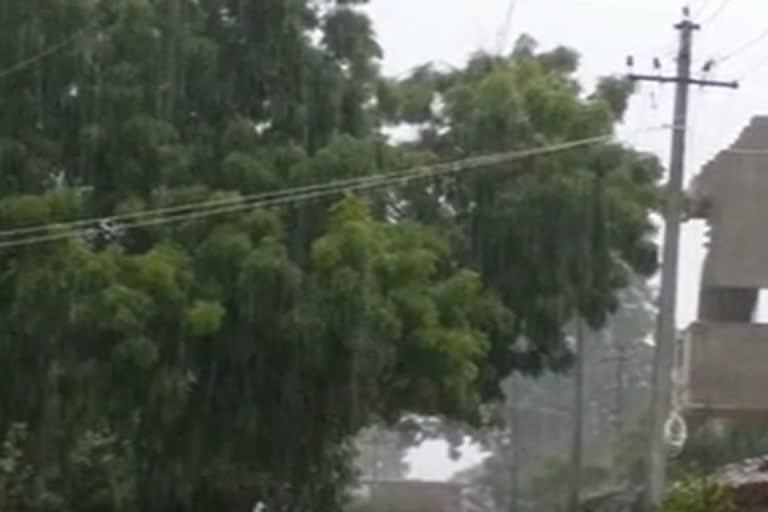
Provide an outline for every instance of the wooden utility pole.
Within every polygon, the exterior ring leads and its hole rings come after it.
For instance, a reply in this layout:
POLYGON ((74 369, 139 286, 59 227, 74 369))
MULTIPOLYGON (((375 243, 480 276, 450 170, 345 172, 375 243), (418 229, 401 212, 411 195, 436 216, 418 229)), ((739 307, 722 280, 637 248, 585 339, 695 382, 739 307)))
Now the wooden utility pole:
POLYGON ((673 119, 670 162, 664 214, 665 223, 661 275, 661 285, 654 354, 647 480, 645 492, 644 510, 649 511, 660 503, 665 488, 666 470, 666 450, 664 438, 664 426, 669 413, 672 367, 677 330, 675 317, 677 288, 680 230, 683 208, 684 165, 689 91, 690 85, 737 88, 738 83, 704 80, 691 78, 692 36, 700 27, 686 17, 674 27, 680 32, 677 62, 677 74, 673 76, 662 76, 630 74, 628 78, 634 81, 648 81, 662 83, 674 83, 676 88, 673 119))

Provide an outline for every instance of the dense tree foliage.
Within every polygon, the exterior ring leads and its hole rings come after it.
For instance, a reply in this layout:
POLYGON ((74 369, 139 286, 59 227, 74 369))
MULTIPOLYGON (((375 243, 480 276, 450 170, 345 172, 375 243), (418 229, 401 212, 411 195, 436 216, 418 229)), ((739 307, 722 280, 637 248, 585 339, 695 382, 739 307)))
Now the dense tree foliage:
POLYGON ((577 313, 597 327, 618 304, 617 294, 633 271, 651 273, 655 263, 648 212, 656 203, 657 162, 612 142, 490 167, 484 172, 389 185, 363 195, 314 198, 276 209, 246 208, 248 195, 495 151, 525 148, 611 133, 629 92, 621 82, 606 80, 593 95, 583 94, 573 76, 577 56, 565 48, 539 54, 529 44, 505 59, 479 56, 458 72, 437 73, 428 66, 397 82, 381 77, 376 63, 382 54, 360 0, 4 0, 0 5, 0 62, 11 66, 0 73, 0 228, 29 230, 3 236, 0 252, 0 430, 5 440, 0 467, 0 507, 5 511, 161 511, 248 510, 258 499, 284 511, 337 509, 353 472, 353 435, 376 419, 397 420, 404 411, 478 422, 481 403, 499 394, 499 382, 513 370, 535 373, 568 365, 570 353, 562 338, 563 325, 577 313), (402 123, 419 125, 419 138, 403 145, 386 140, 384 127, 402 123), (185 205, 214 200, 237 206, 210 216, 185 205), (123 221, 64 224, 75 219, 117 216, 134 215, 123 221), (140 212, 160 208, 179 208, 172 223, 166 214, 140 212))

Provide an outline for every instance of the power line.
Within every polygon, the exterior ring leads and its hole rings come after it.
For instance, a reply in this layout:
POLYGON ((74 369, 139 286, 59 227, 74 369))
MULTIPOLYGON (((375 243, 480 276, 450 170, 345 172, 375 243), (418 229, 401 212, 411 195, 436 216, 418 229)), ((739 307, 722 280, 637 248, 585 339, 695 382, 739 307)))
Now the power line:
MULTIPOLYGON (((105 220, 112 221, 131 221, 150 216, 187 213, 191 210, 196 210, 230 206, 249 201, 270 201, 284 196, 288 194, 301 194, 329 190, 333 191, 347 187, 352 187, 370 181, 376 181, 384 179, 406 179, 421 172, 428 173, 433 167, 424 166, 401 171, 330 181, 332 182, 314 184, 223 199, 177 205, 133 212, 104 217, 89 218, 63 222, 54 224, 62 228, 71 228, 86 227, 105 220)), ((47 231, 50 225, 36 225, 34 226, 24 227, 0 231, 0 237, 16 236, 47 231)))
MULTIPOLYGON (((53 223, 15 230, 0 231, 0 237, 16 236, 22 232, 42 232, 52 229, 64 229, 93 224, 106 220, 139 218, 122 226, 128 228, 162 224, 183 220, 200 218, 212 215, 236 212, 247 209, 295 202, 334 194, 346 191, 365 190, 395 183, 403 183, 412 180, 460 172, 532 156, 547 154, 609 140, 612 135, 605 135, 537 148, 470 158, 448 163, 417 167, 403 172, 364 177, 357 180, 339 180, 316 186, 290 188, 275 192, 276 197, 268 197, 270 194, 258 194, 225 201, 215 201, 162 209, 142 211, 123 216, 92 218, 66 223, 53 223), (174 215, 164 215, 171 211, 176 211, 181 209, 192 210, 174 215)), ((0 247, 6 247, 24 243, 53 240, 73 236, 73 232, 58 232, 40 236, 0 242, 0 247)))
POLYGON ((747 50, 768 37, 768 28, 755 37, 747 41, 723 57, 717 59, 716 63, 723 63, 731 59, 738 54, 747 50))
POLYGON ((684 9, 688 9, 689 11, 693 12, 692 18, 695 19, 699 18, 700 15, 706 11, 712 0, 699 0, 694 3, 697 4, 693 6, 689 3, 684 3, 684 9))
POLYGON ((609 139, 611 135, 604 135, 524 150, 519 150, 468 158, 456 161, 431 165, 419 166, 403 170, 331 181, 324 183, 313 184, 223 199, 185 204, 127 213, 104 217, 95 217, 49 224, 0 230, 0 238, 14 236, 33 234, 46 231, 52 226, 63 228, 73 228, 86 227, 104 221, 132 221, 147 217, 162 215, 187 213, 191 210, 201 210, 241 204, 245 202, 271 201, 285 196, 319 192, 327 192, 334 193, 338 190, 363 185, 369 182, 395 181, 417 177, 421 175, 429 176, 435 173, 455 172, 498 164, 510 160, 565 150, 609 139))
MULTIPOLYGON (((708 16, 699 22, 703 25, 711 23, 720 15, 731 2, 733 0, 722 0, 708 16)), ((702 14, 702 12, 706 6, 705 4, 698 14, 702 14)))
POLYGON ((517 0, 509 0, 506 11, 503 23, 501 25, 497 34, 497 43, 496 54, 500 56, 507 46, 512 22, 518 2, 517 0))
POLYGON ((758 71, 762 70, 768 63, 768 55, 767 55, 760 59, 756 62, 750 63, 749 69, 744 69, 738 76, 737 81, 740 83, 744 81, 752 75, 758 71))
POLYGON ((87 27, 79 30, 58 42, 51 45, 37 53, 30 56, 18 62, 0 70, 0 80, 10 75, 23 70, 33 65, 41 60, 57 53, 76 41, 88 31, 92 27, 87 27))
POLYGON ((739 82, 745 81, 747 77, 760 70, 764 68, 768 63, 768 55, 762 59, 741 74, 738 79, 739 82))
POLYGON ((65 49, 92 30, 100 28, 110 28, 116 24, 116 18, 111 18, 103 25, 98 19, 75 31, 68 36, 52 44, 38 52, 4 68, 0 69, 0 80, 10 75, 21 71, 48 57, 53 55, 65 49))
POLYGON ((0 231, 0 238, 36 232, 57 231, 39 236, 30 236, 0 242, 0 248, 5 248, 71 238, 78 235, 71 229, 114 219, 130 219, 119 228, 129 229, 140 227, 165 224, 260 208, 293 203, 336 194, 342 192, 373 189, 378 187, 448 174, 453 174, 534 156, 550 154, 607 141, 614 137, 610 134, 575 140, 536 148, 493 154, 429 166, 422 166, 397 173, 389 173, 361 178, 357 180, 339 180, 320 185, 290 188, 268 194, 258 194, 225 201, 217 201, 150 210, 112 217, 98 217, 62 223, 51 223, 30 227, 0 231), (169 212, 180 212, 169 216, 169 212))

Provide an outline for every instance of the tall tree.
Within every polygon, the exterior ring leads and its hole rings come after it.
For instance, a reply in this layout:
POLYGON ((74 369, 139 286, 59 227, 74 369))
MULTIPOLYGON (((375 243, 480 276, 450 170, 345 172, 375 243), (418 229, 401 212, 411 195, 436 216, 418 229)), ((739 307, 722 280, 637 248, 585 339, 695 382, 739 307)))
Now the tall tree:
POLYGON ((465 69, 443 75, 427 68, 400 82, 378 75, 379 46, 359 0, 5 0, 0 7, 0 61, 12 66, 0 79, 0 229, 5 230, 0 255, 0 318, 0 432, 5 432, 5 460, 20 470, 0 472, 3 511, 158 511, 247 510, 260 500, 276 511, 338 510, 354 473, 354 435, 380 417, 394 424, 406 412, 478 423, 483 403, 500 394, 500 382, 511 372, 565 368, 573 357, 562 339, 564 323, 577 312, 598 326, 613 309, 632 269, 648 274, 655 264, 648 213, 656 205, 657 162, 614 142, 492 167, 484 173, 377 188, 366 194, 304 198, 283 208, 258 208, 251 195, 375 174, 380 170, 610 133, 621 112, 615 86, 585 98, 574 79, 575 53, 563 49, 543 54, 519 51, 507 59, 474 58, 465 69), (385 141, 379 129, 386 122, 423 123, 420 140, 399 146, 385 141), (599 175, 605 184, 599 210, 587 194, 599 175), (587 297, 582 284, 585 268, 600 278, 587 297), (215 215, 191 204, 211 202, 228 205, 215 215))

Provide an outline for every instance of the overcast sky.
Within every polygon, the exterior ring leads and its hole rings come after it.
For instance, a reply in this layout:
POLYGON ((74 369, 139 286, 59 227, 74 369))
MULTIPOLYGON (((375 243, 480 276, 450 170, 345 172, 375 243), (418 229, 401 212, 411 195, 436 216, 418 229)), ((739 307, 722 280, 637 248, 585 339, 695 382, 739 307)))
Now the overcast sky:
MULTIPOLYGON (((625 72, 626 55, 635 55, 635 72, 652 71, 651 58, 660 57, 666 72, 673 72, 677 33, 672 27, 680 18, 683 5, 690 5, 695 20, 703 23, 694 40, 694 69, 697 73, 708 59, 722 60, 708 76, 713 79, 740 80, 740 90, 720 89, 692 90, 687 166, 688 178, 721 149, 733 141, 752 115, 768 113, 768 0, 762 0, 541 0, 517 0, 508 30, 504 38, 498 35, 510 5, 509 0, 371 0, 370 12, 385 53, 383 66, 386 73, 396 75, 428 61, 441 61, 456 65, 465 62, 468 55, 477 50, 497 51, 503 43, 507 51, 522 33, 530 34, 545 48, 563 44, 578 50, 583 55, 580 76, 585 84, 592 84, 597 76, 625 72)), ((645 128, 671 122, 671 87, 646 84, 636 96, 621 132, 624 139, 639 148, 655 152, 666 162, 668 158, 669 132, 637 133, 645 128)), ((702 258, 703 225, 690 223, 683 229, 678 323, 681 327, 689 324, 695 316, 698 281, 702 258)), ((421 478, 440 479, 448 477, 458 466, 448 463, 441 445, 433 443, 419 451, 413 462, 414 475, 421 478)))

